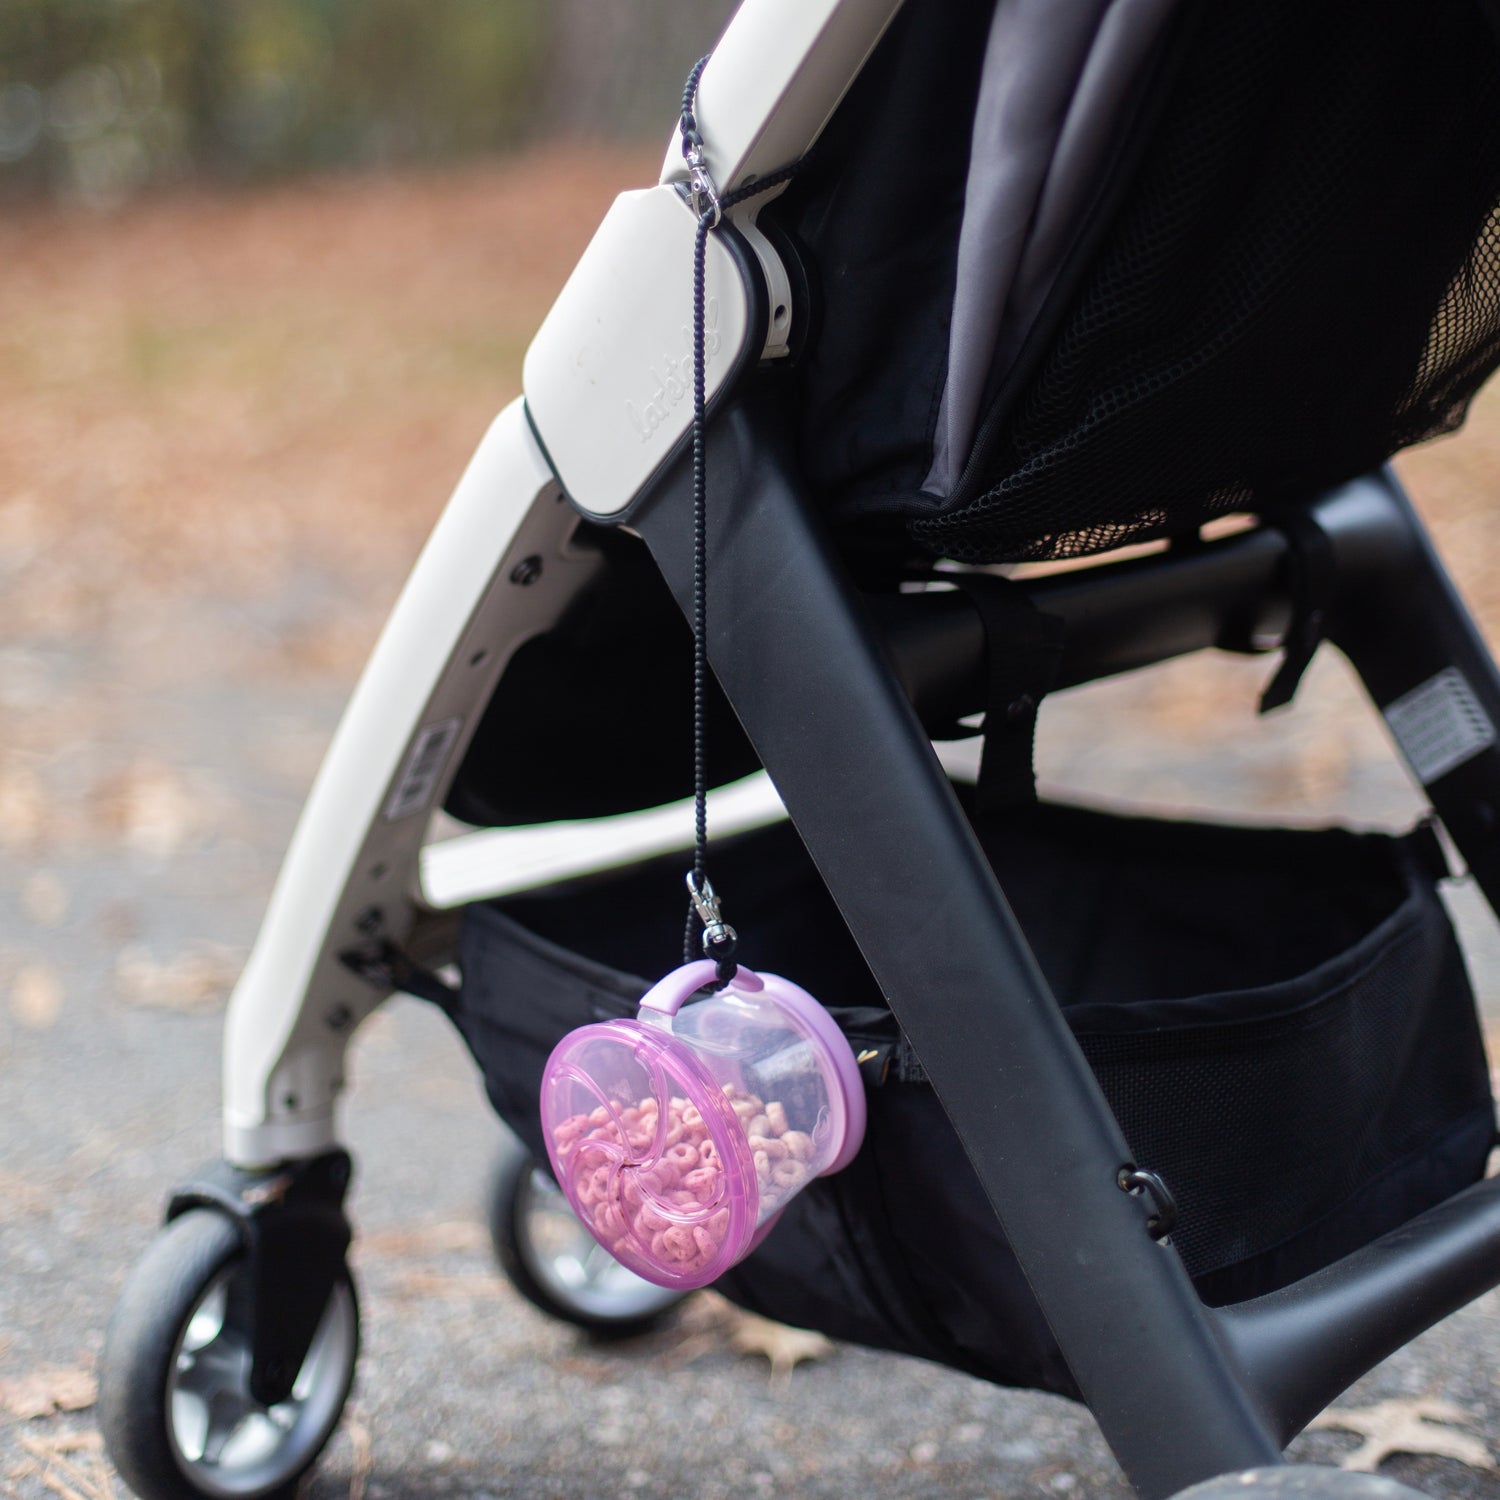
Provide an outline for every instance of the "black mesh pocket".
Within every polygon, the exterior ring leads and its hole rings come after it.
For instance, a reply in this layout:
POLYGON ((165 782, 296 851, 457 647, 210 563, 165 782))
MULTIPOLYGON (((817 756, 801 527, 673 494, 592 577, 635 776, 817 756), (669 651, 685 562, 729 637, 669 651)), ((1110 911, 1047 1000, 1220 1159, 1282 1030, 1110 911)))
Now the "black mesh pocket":
POLYGON ((1069 1019, 1137 1157, 1183 1188, 1191 1207, 1176 1234, 1179 1252, 1211 1301, 1235 1299, 1275 1286, 1339 1257, 1441 1197, 1454 1151, 1468 1157, 1464 1171, 1477 1173, 1493 1127, 1477 1032, 1463 1003, 1468 984, 1442 909, 1419 896, 1410 899, 1362 940, 1313 972, 1266 989, 1130 1007, 1086 1006, 1072 1009, 1069 1019), (1445 1024, 1434 1025, 1434 1009, 1445 1012, 1445 1024))
POLYGON ((975 562, 1075 555, 1189 529, 1217 513, 1269 510, 1370 470, 1399 448, 1459 426, 1472 395, 1500 357, 1500 47, 1476 0, 1224 0, 1185 9, 1181 56, 1130 185, 1095 243, 1062 273, 1058 295, 1017 368, 1003 379, 962 482, 934 514, 930 497, 913 496, 905 508, 914 537, 928 550, 975 562))

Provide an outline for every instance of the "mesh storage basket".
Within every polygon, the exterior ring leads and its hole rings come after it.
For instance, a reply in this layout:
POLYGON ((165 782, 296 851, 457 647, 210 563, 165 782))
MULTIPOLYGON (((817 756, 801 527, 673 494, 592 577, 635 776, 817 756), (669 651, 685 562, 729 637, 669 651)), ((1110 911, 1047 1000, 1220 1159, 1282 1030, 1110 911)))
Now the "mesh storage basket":
MULTIPOLYGON (((1436 890, 1442 855, 1426 829, 1402 839, 1384 835, 1212 827, 1042 806, 977 829, 991 861, 1139 1162, 1162 1175, 1181 1207, 1174 1243, 1207 1300, 1222 1303, 1268 1291, 1328 1263, 1478 1179, 1494 1137, 1493 1105, 1473 999, 1455 937, 1436 890)), ((793 976, 826 1003, 862 1058, 870 1111, 865 1145, 849 1168, 804 1190, 760 1249, 717 1284, 731 1297, 768 1315, 872 1345, 936 1359, 996 1381, 1073 1393, 1069 1377, 954 1133, 794 832, 784 824, 715 847, 715 877, 733 896, 748 959, 793 976)), ((451 1013, 481 1066, 495 1108, 541 1158, 537 1095, 543 1064, 558 1039, 578 1024, 632 1014, 652 975, 675 959, 662 917, 677 910, 682 861, 673 858, 467 911, 462 946, 463 986, 451 1013)))

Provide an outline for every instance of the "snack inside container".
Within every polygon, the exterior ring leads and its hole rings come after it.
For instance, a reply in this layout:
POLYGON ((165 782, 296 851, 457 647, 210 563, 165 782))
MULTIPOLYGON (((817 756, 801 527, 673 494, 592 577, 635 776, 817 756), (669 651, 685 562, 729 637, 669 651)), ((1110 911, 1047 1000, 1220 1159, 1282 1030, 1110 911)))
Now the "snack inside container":
POLYGON ((726 988, 685 1004, 715 977, 715 965, 706 959, 675 970, 643 997, 638 1017, 580 1027, 558 1043, 543 1072, 541 1115, 554 1176, 582 1223, 617 1260, 656 1284, 686 1290, 705 1285, 751 1252, 791 1197, 813 1178, 839 1170, 853 1158, 863 1138, 866 1102, 851 1046, 819 1003, 789 980, 740 968, 726 988))

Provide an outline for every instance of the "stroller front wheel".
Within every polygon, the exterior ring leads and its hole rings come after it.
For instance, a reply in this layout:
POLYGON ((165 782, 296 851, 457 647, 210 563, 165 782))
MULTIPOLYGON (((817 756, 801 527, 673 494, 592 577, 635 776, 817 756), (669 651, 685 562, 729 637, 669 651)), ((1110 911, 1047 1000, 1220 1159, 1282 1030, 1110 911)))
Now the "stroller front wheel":
POLYGON ((319 1456, 339 1420, 351 1386, 359 1341, 358 1306, 347 1270, 337 1280, 287 1400, 264 1406, 250 1392, 251 1352, 242 1243, 234 1224, 216 1211, 197 1208, 170 1223, 132 1272, 106 1335, 99 1392, 101 1427, 108 1453, 130 1488, 143 1500, 274 1500, 293 1495, 297 1481, 319 1456))
POLYGON ((1312 1465, 1290 1464, 1227 1474, 1178 1492, 1172 1500, 1422 1500, 1422 1493, 1382 1475, 1312 1465))
POLYGON ((656 1286, 634 1274, 600 1247, 579 1221, 547 1169, 520 1146, 504 1153, 491 1179, 488 1208, 489 1231, 497 1259, 514 1289, 539 1310, 598 1336, 624 1338, 647 1331, 683 1298, 683 1293, 656 1286))

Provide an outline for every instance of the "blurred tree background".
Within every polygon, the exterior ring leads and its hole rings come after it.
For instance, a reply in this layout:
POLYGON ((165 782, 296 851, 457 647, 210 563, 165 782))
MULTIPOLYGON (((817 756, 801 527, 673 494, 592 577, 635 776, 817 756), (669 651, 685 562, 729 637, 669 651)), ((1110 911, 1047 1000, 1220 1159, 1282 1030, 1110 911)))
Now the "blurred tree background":
POLYGON ((560 134, 630 139, 668 129, 685 70, 715 37, 732 8, 730 0, 4 0, 0 5, 0 195, 73 199, 108 207, 152 186, 194 179, 240 182, 314 169, 416 164, 502 151, 560 134))

